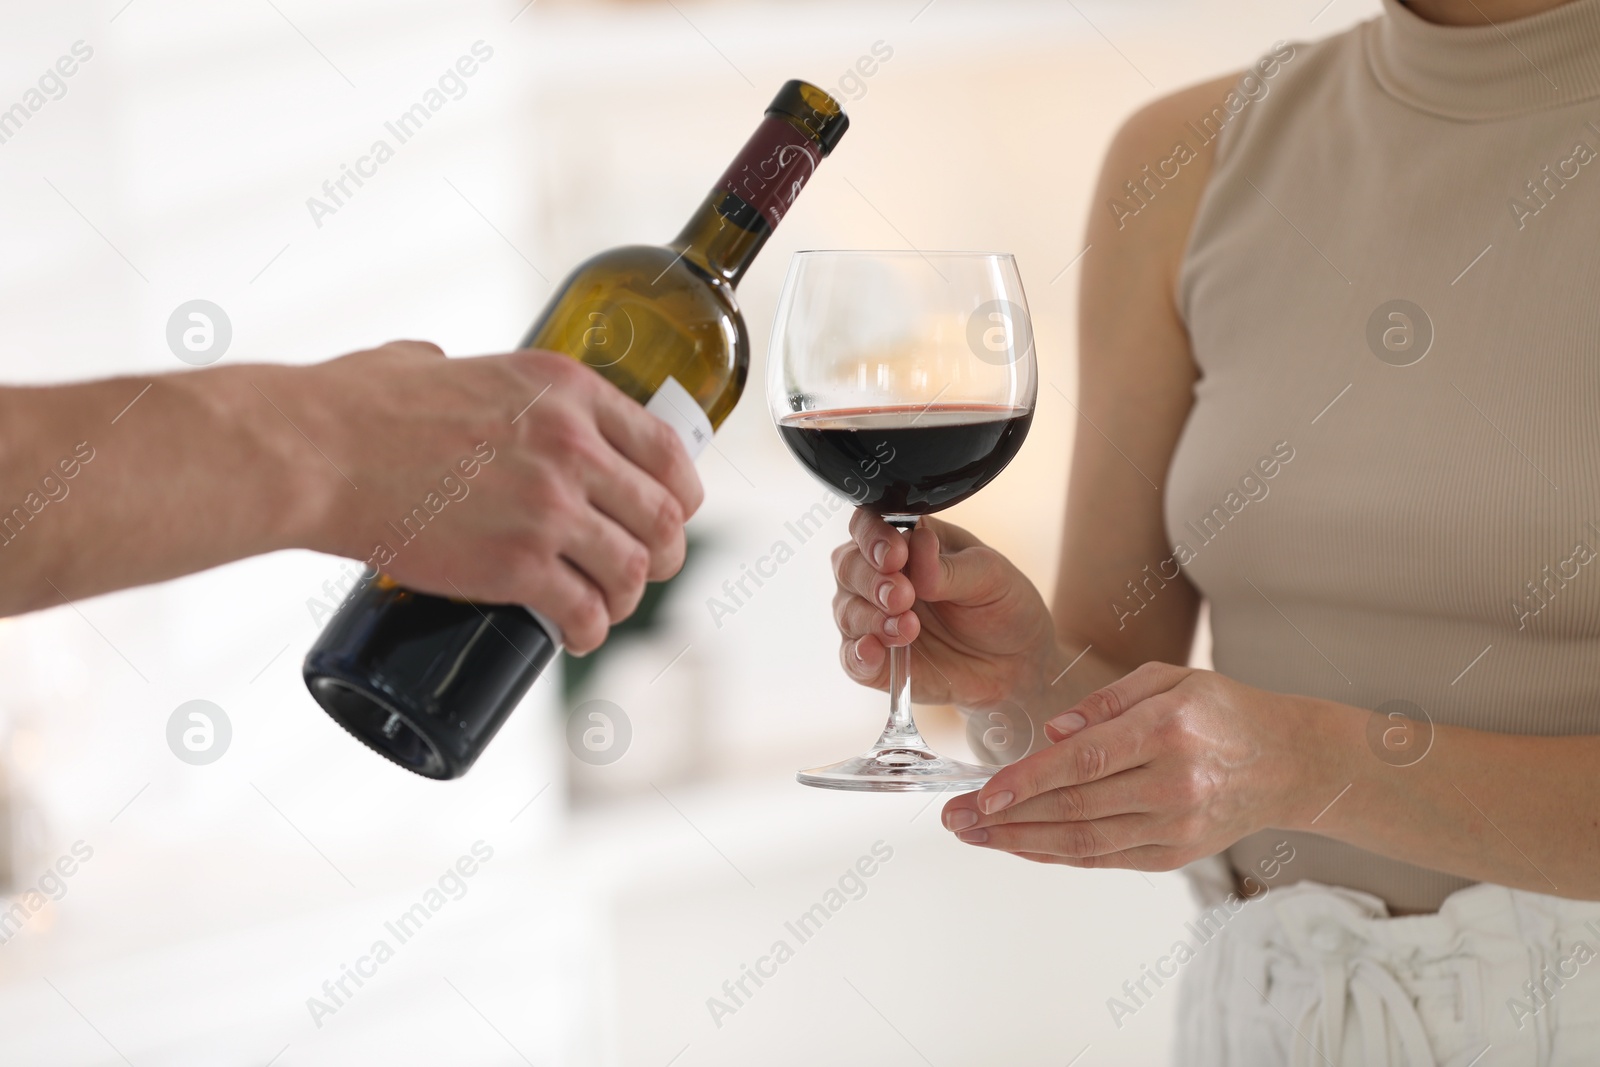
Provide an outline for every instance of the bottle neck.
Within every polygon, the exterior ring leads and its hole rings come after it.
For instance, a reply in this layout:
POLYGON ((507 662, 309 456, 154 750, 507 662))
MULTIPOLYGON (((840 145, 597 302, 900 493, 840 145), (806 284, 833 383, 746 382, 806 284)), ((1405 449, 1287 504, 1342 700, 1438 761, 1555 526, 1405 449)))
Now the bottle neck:
POLYGON ((669 245, 702 271, 733 286, 737 285, 773 231, 764 220, 736 196, 715 189, 703 202, 680 233, 669 245))
POLYGON ((788 211, 826 153, 813 126, 791 115, 770 111, 670 247, 711 276, 736 286, 769 236, 788 211))

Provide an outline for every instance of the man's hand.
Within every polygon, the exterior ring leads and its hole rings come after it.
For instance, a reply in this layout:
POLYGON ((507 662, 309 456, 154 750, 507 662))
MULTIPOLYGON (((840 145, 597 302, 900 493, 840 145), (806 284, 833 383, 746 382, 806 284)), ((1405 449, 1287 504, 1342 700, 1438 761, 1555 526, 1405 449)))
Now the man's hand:
POLYGON ((561 627, 569 650, 584 654, 603 642, 611 625, 633 613, 649 580, 663 580, 679 571, 685 556, 684 523, 704 499, 699 479, 676 433, 592 370, 562 354, 534 351, 450 361, 431 343, 397 342, 306 369, 295 395, 305 434, 327 454, 325 483, 330 501, 315 547, 364 560, 378 544, 391 546, 396 554, 382 569, 402 583, 425 592, 533 606, 561 627), (450 503, 433 516, 424 503, 430 493, 450 503), (420 507, 422 522, 404 523, 420 507))
POLYGON ((398 580, 427 593, 531 606, 556 622, 573 652, 590 652, 637 605, 647 579, 664 579, 680 569, 685 551, 683 524, 703 500, 699 480, 675 432, 590 369, 563 355, 530 351, 450 361, 431 343, 397 342, 314 366, 230 365, 188 372, 45 387, 0 388, 0 520, 0 599, 0 616, 183 575, 253 555, 288 548, 308 548, 373 562, 398 580))

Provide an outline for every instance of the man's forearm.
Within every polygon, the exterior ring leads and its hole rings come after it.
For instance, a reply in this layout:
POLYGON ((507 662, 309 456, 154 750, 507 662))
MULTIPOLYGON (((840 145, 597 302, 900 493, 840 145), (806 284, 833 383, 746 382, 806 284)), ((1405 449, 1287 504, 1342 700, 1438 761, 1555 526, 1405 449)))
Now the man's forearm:
POLYGON ((313 446, 294 429, 290 416, 308 368, 245 365, 145 378, 125 378, 62 386, 0 389, 0 615, 10 615, 121 588, 158 581, 278 548, 312 545, 335 488, 313 446))

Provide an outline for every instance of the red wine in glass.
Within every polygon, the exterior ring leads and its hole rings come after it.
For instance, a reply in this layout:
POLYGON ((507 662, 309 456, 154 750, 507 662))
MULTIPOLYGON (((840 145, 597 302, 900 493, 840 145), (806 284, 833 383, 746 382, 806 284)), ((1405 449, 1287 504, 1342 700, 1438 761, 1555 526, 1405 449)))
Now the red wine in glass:
POLYGON ((935 404, 803 412, 782 418, 776 424, 789 449, 812 474, 853 501, 888 517, 916 516, 936 512, 964 500, 997 476, 1020 449, 1032 420, 1032 410, 991 404, 935 404))

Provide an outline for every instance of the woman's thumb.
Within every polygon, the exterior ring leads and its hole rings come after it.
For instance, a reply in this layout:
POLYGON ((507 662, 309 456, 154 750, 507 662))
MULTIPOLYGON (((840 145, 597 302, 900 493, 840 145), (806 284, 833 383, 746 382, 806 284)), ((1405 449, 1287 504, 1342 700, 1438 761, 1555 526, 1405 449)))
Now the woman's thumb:
POLYGON ((922 522, 910 534, 910 558, 905 571, 919 599, 930 602, 950 602, 966 605, 984 603, 996 598, 1004 584, 999 556, 986 546, 977 545, 947 552, 936 530, 926 522, 922 522))

